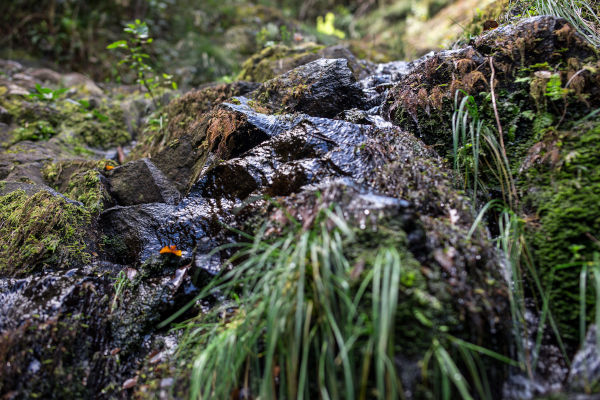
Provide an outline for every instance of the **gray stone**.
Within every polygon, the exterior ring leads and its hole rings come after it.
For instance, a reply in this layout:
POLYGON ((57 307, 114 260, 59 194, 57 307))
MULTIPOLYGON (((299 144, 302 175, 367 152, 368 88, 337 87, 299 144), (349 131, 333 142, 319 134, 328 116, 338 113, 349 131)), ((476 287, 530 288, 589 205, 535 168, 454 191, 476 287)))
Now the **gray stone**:
POLYGON ((181 197, 179 191, 149 159, 145 158, 131 162, 107 172, 107 178, 109 185, 109 192, 115 199, 119 205, 125 206, 150 203, 160 203, 175 204, 179 202, 181 197))
POLYGON ((582 346, 576 354, 573 360, 569 374, 568 381, 568 386, 570 390, 575 392, 596 393, 600 393, 600 353, 596 336, 596 326, 592 325, 588 330, 585 341, 582 346))
POLYGON ((361 109, 364 105, 364 95, 355 78, 347 60, 343 59, 320 59, 294 69, 285 74, 264 83, 254 94, 255 99, 274 113, 279 113, 283 112, 290 113, 298 112, 305 113, 311 116, 331 118, 345 110, 355 107, 361 109))

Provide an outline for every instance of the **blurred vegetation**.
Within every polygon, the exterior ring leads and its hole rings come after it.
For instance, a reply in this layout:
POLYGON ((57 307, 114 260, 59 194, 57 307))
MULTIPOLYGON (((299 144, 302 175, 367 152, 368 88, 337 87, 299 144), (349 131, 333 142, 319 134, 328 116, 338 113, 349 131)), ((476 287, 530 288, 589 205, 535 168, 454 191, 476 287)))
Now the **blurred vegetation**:
POLYGON ((415 52, 406 52, 402 45, 402 36, 409 21, 424 21, 455 0, 307 0, 262 0, 256 1, 236 0, 49 0, 41 2, 32 0, 0 1, 0 58, 16 59, 22 62, 45 63, 49 68, 84 72, 97 81, 114 81, 133 84, 138 76, 132 71, 118 65, 119 55, 105 50, 107 45, 123 38, 123 28, 137 19, 147 23, 150 37, 155 38, 147 63, 155 70, 171 74, 185 87, 194 86, 211 81, 227 81, 236 76, 243 61, 264 48, 274 44, 295 45, 308 42, 331 45, 345 38, 358 55, 378 61, 396 59, 415 52))

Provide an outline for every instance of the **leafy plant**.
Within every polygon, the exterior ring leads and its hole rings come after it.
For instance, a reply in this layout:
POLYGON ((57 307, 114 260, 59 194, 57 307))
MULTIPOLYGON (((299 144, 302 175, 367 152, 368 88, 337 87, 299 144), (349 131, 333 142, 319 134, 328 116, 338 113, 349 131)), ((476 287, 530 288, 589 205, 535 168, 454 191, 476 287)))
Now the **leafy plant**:
POLYGON ((561 79, 559 74, 552 74, 550 78, 547 83, 544 95, 555 101, 563 99, 566 95, 568 93, 568 89, 562 87, 561 79))
POLYGON ((335 16, 332 12, 328 12, 324 18, 321 16, 317 17, 316 24, 316 28, 319 33, 332 36, 336 36, 340 39, 345 39, 345 33, 340 30, 335 28, 335 16))
POLYGON ((481 149, 481 145, 480 140, 483 129, 487 129, 479 117, 478 109, 473 96, 465 94, 460 103, 458 103, 459 90, 455 95, 455 111, 452 118, 453 146, 454 169, 458 172, 462 172, 464 177, 464 185, 469 186, 470 174, 473 181, 472 186, 474 203, 476 204, 478 188, 485 188, 479 178, 479 161, 481 149))
POLYGON ((54 136, 57 133, 55 129, 49 122, 42 120, 34 122, 28 123, 24 126, 20 127, 15 130, 15 142, 23 140, 30 140, 34 141, 43 140, 47 140, 54 136))
POLYGON ((149 37, 149 29, 146 23, 136 19, 134 23, 130 23, 124 28, 124 32, 128 33, 130 38, 114 42, 106 47, 110 50, 121 49, 125 51, 123 58, 119 61, 119 65, 127 65, 129 69, 135 72, 136 76, 136 82, 144 88, 156 107, 158 106, 155 94, 156 90, 161 86, 169 86, 177 90, 177 84, 173 80, 172 75, 164 74, 158 74, 147 62, 151 56, 145 52, 144 48, 154 42, 153 38, 149 37))
POLYGON ((65 88, 54 89, 43 87, 39 84, 35 84, 36 93, 29 94, 28 97, 31 99, 35 99, 43 101, 51 102, 56 100, 69 89, 65 88))
POLYGON ((93 117, 97 119, 102 122, 105 122, 109 120, 109 117, 95 109, 89 101, 84 99, 80 99, 76 101, 74 100, 68 99, 66 100, 78 106, 79 106, 79 111, 84 114, 86 114, 90 117, 93 117))

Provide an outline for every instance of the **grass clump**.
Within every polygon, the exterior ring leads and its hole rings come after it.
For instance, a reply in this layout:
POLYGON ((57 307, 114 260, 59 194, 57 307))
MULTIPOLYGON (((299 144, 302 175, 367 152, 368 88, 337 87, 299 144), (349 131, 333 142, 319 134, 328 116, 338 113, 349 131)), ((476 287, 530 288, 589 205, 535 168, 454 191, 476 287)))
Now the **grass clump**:
POLYGON ((86 246, 84 239, 85 234, 83 227, 90 219, 89 213, 82 208, 67 202, 61 197, 55 196, 46 191, 41 191, 29 197, 22 189, 0 197, 0 275, 22 275, 28 272, 50 266, 67 266, 77 262, 84 262, 90 256, 85 252, 86 246))
POLYGON ((595 46, 600 46, 600 26, 599 7, 596 2, 592 2, 584 0, 535 0, 534 4, 535 10, 539 15, 550 15, 563 18, 573 25, 589 42, 595 46))
MULTIPOLYGON (((469 399, 470 385, 453 359, 460 348, 472 361, 481 348, 451 337, 448 333, 453 329, 451 312, 429 292, 419 264, 399 241, 395 246, 383 242, 354 257, 349 257, 345 249, 355 252, 359 245, 356 233, 335 213, 325 210, 310 229, 299 228, 275 238, 266 238, 262 229, 249 243, 236 243, 229 246, 241 248, 230 260, 239 264, 215 280, 194 301, 218 297, 218 304, 211 311, 176 327, 186 329, 179 350, 179 358, 187 360, 192 368, 190 398, 208 398, 225 399, 238 392, 257 398, 298 398, 391 399, 404 398, 406 390, 428 395, 443 394, 447 396, 457 394, 469 399), (422 377, 402 378, 398 358, 413 360, 416 369, 419 359, 423 361, 422 377)), ((475 368, 477 390, 490 391, 479 368, 475 368)), ((160 326, 164 326, 184 312, 184 308, 160 326)))

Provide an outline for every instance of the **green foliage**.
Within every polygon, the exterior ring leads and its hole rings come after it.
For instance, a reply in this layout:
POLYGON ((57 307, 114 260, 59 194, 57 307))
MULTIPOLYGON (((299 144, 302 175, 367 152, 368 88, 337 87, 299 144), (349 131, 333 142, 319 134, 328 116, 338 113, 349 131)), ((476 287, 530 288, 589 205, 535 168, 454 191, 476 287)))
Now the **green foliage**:
POLYGON ((111 305, 111 312, 113 312, 117 307, 121 297, 126 288, 133 286, 132 285, 125 271, 120 271, 116 277, 113 285, 115 292, 111 305))
MULTIPOLYGON (((303 229, 300 225, 280 237, 266 238, 264 226, 255 237, 245 235, 251 243, 235 243, 224 247, 241 249, 229 260, 239 265, 226 271, 205 288, 189 305, 218 296, 218 304, 210 311, 177 327, 185 329, 177 356, 192 366, 190 399, 207 398, 226 399, 235 390, 264 398, 298 398, 391 399, 402 398, 404 390, 396 360, 400 356, 423 358, 424 387, 417 389, 424 397, 438 391, 468 399, 472 398, 469 392, 489 393, 484 365, 477 356, 482 353, 505 362, 514 363, 498 354, 452 337, 447 333, 452 327, 452 319, 440 301, 430 293, 419 264, 395 237, 373 243, 371 250, 360 250, 363 240, 341 219, 340 214, 325 210, 310 229, 303 229), (471 387, 458 364, 462 357, 476 367, 468 370, 477 387, 471 387), (451 382, 457 391, 444 384, 440 382, 451 382), (218 369, 219 379, 213 379, 218 369)), ((184 312, 186 307, 159 326, 165 326, 184 312)))
POLYGON ((549 97, 551 100, 555 101, 560 100, 565 98, 568 93, 568 89, 562 87, 561 78, 559 74, 552 74, 546 85, 545 96, 549 97))
POLYGON ((256 40, 257 44, 261 47, 270 47, 278 44, 291 45, 292 41, 292 36, 286 25, 281 25, 278 29, 275 24, 269 23, 259 31, 256 36, 256 40))
MULTIPOLYGON (((548 130, 541 140, 546 144, 547 152, 557 151, 560 145, 560 157, 554 166, 539 162, 527 170, 523 184, 527 188, 535 188, 535 192, 524 196, 525 205, 534 208, 539 216, 539 225, 531 228, 528 232, 533 248, 533 254, 542 276, 547 278, 543 281, 550 292, 551 304, 558 318, 562 335, 567 339, 573 341, 579 339, 577 328, 580 308, 573 306, 580 303, 579 290, 579 272, 571 268, 557 268, 575 261, 583 263, 593 261, 593 254, 600 250, 595 234, 600 230, 600 197, 600 173, 597 166, 600 161, 600 121, 596 118, 564 131, 548 130), (577 260, 573 259, 573 253, 570 249, 577 249, 577 260)), ((593 297, 587 296, 586 303, 593 304, 593 297)))
POLYGON ((61 95, 67 91, 66 87, 54 90, 49 88, 43 87, 36 83, 35 87, 36 89, 36 93, 33 93, 27 96, 31 99, 38 99, 38 100, 51 102, 57 100, 61 95))
POLYGON ((23 126, 16 129, 14 133, 14 141, 29 140, 35 141, 42 140, 47 140, 54 136, 57 133, 55 129, 49 122, 42 120, 30 123, 27 123, 23 126))
POLYGON ((128 39, 116 41, 106 47, 110 50, 121 49, 125 51, 123 58, 119 61, 119 65, 125 65, 131 70, 135 72, 137 77, 136 82, 147 90, 147 96, 151 97, 155 105, 158 106, 156 98, 156 90, 161 86, 170 87, 177 90, 177 85, 173 80, 173 76, 166 74, 157 74, 155 71, 147 62, 150 57, 145 51, 145 47, 149 45, 153 42, 153 38, 149 37, 149 29, 146 23, 137 19, 132 23, 128 23, 124 30, 129 35, 128 39))
POLYGON ((108 116, 100 112, 96 109, 92 107, 91 103, 87 100, 83 99, 81 99, 76 102, 80 107, 79 111, 84 114, 88 114, 89 113, 94 117, 100 121, 103 122, 108 122, 109 118, 108 116))
POLYGON ((336 36, 340 39, 345 39, 345 33, 340 30, 335 28, 335 14, 329 11, 324 18, 321 16, 317 17, 316 24, 316 29, 319 33, 332 36, 336 36))
POLYGON ((455 95, 455 111, 452 118, 453 148, 454 169, 458 172, 462 172, 464 179, 464 188, 469 186, 473 192, 474 203, 476 206, 478 188, 485 188, 480 180, 479 167, 479 162, 481 147, 480 138, 482 133, 482 129, 487 129, 480 118, 476 103, 473 97, 465 93, 459 105, 458 98, 459 92, 457 91, 455 95), (470 186, 470 175, 473 180, 472 186, 470 186))

